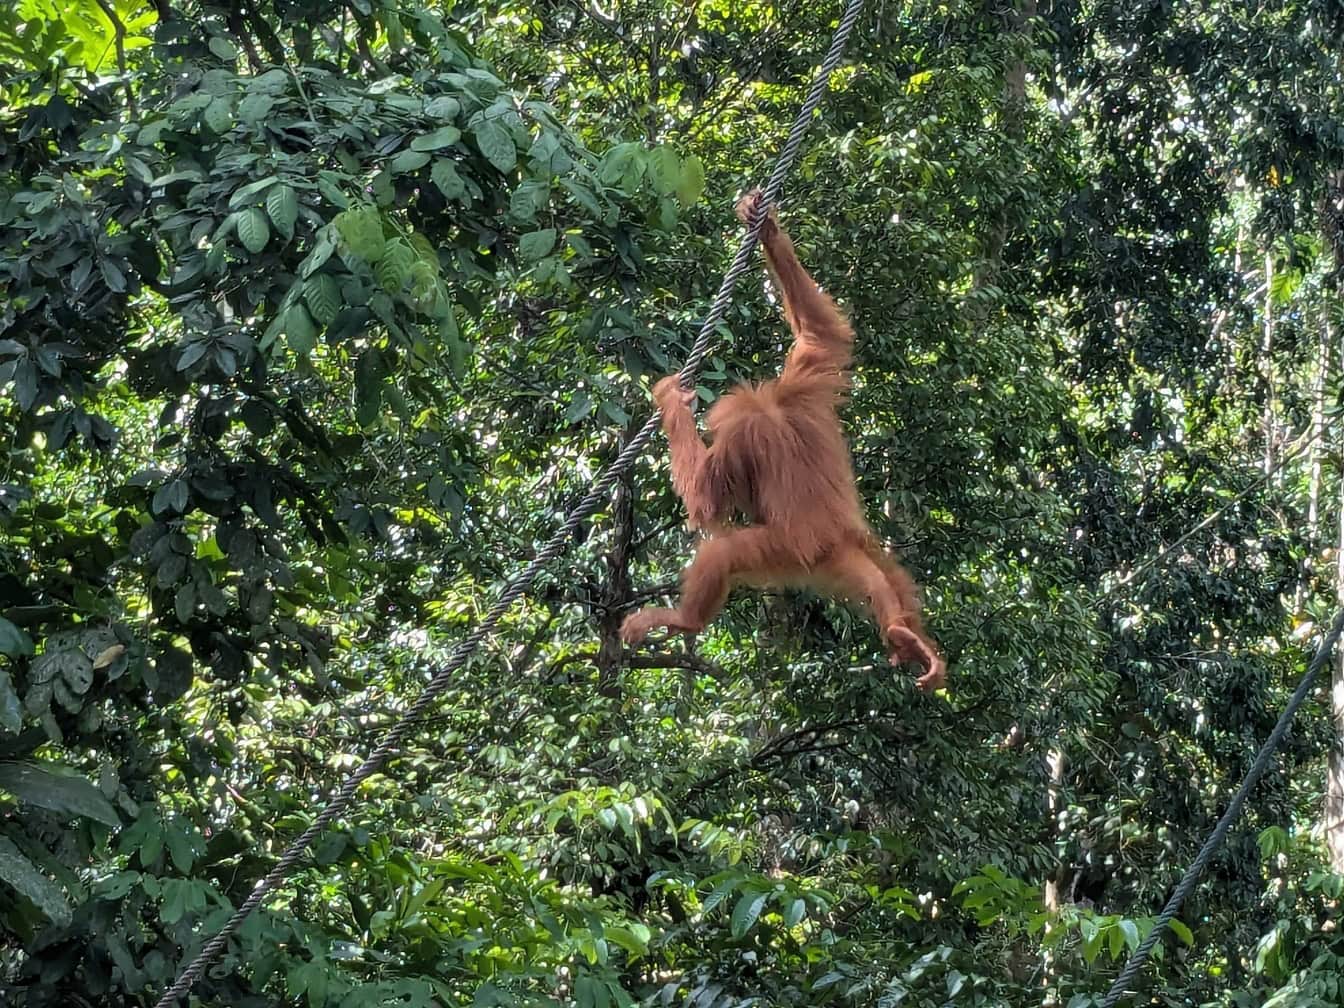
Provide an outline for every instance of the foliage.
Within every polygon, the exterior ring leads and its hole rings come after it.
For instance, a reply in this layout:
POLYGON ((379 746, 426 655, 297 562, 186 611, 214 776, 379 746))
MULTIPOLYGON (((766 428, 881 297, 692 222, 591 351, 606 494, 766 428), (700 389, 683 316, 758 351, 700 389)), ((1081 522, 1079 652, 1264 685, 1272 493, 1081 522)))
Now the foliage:
MULTIPOLYGON (((626 610, 669 591, 689 545, 661 458, 652 451, 398 753, 194 990, 202 1005, 418 1005, 1092 1005, 1144 935, 1276 717, 1330 596, 1338 458, 1337 296, 1340 19, 1320 5, 1159 7, 1060 1, 1042 5, 914 4, 869 13, 818 117, 782 214, 812 272, 847 305, 861 334, 849 433, 871 517, 925 584, 931 626, 952 657, 952 689, 923 698, 846 608, 792 592, 744 593, 696 644, 623 653, 615 633, 626 610)), ((677 366, 731 253, 731 197, 765 175, 835 25, 833 4, 494 4, 24 2, 0 12, 0 683, 0 993, 13 1005, 152 1003, 406 707, 433 670, 646 414, 646 381, 677 366)), ((1147 988, 1157 1000, 1196 1005, 1338 1004, 1340 882, 1318 850, 1321 765, 1332 743, 1325 704, 1303 717, 1198 894, 1158 947, 1147 988)), ((784 339, 765 285, 743 284, 701 379, 701 399, 776 367, 784 339)))

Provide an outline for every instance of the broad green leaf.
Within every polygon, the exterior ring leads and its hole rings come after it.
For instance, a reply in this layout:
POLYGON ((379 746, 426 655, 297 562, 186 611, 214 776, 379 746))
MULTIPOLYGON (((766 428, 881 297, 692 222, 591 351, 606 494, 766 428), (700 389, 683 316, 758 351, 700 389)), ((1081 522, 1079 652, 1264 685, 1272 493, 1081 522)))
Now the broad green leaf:
POLYGON ((209 38, 208 47, 211 52, 222 61, 233 63, 237 58, 239 50, 230 40, 218 35, 214 35, 209 38))
POLYGON ((59 926, 66 926, 71 921, 71 910, 64 890, 44 875, 19 849, 8 837, 0 835, 0 880, 32 902, 50 922, 59 926))
POLYGON ((166 878, 162 880, 162 899, 160 907, 160 917, 163 922, 170 925, 178 922, 190 914, 196 914, 204 910, 207 904, 205 883, 190 879, 166 878))
POLYGON ((234 116, 229 102, 223 98, 216 98, 207 105, 202 113, 202 121, 212 132, 222 135, 234 126, 234 116))
POLYGON ((21 801, 65 815, 90 818, 111 826, 119 826, 121 821, 110 804, 92 783, 53 765, 41 766, 29 763, 0 762, 0 790, 7 791, 21 801))
POLYGON ((1189 927, 1178 919, 1174 919, 1169 922, 1168 926, 1174 935, 1188 946, 1193 946, 1194 942, 1194 937, 1189 927))
POLYGON ((375 273, 384 291, 391 294, 401 291, 408 281, 412 265, 416 262, 415 253, 403 239, 397 238, 387 244, 382 257, 375 266, 375 273))
POLYGON ((413 149, 400 152, 389 162, 388 169, 394 174, 399 174, 417 171, 431 161, 431 155, 426 151, 413 149))
POLYGON ((647 936, 642 939, 631 930, 623 927, 609 925, 604 928, 604 935, 609 942, 618 946, 634 956, 642 956, 647 952, 648 944, 647 936))
POLYGON ((306 279, 323 266, 335 250, 336 244, 330 228, 323 228, 317 241, 300 266, 300 275, 306 279))
POLYGON ((475 138, 478 148, 491 164, 502 172, 510 172, 517 164, 517 149, 507 128, 494 119, 485 119, 475 127, 475 138))
POLYGON ((273 186, 279 184, 279 179, 274 176, 269 176, 239 187, 230 197, 229 204, 229 209, 236 210, 254 200, 259 194, 273 186))
POLYGON ((683 208, 688 208, 698 202, 704 190, 706 180, 703 165, 699 157, 692 155, 682 160, 680 178, 676 187, 676 195, 683 208))
POLYGON ((240 241, 250 253, 257 254, 264 249, 270 239, 270 230, 265 214, 258 207, 252 207, 240 212, 237 218, 237 231, 240 241))
MULTIPOLYGON (((274 187, 268 192, 265 203, 267 212, 276 231, 286 239, 292 239, 298 211, 298 204, 296 192, 289 185, 281 184, 274 187)), ((249 247, 249 251, 259 251, 255 249, 249 247)))
POLYGON ((20 698, 14 688, 8 668, 0 667, 0 732, 16 734, 22 729, 22 704, 20 698))
POLYGON ((264 121, 270 113, 276 102, 275 98, 262 92, 248 95, 241 100, 238 107, 238 117, 242 122, 252 125, 264 121))
POLYGON ((105 282, 110 290, 118 293, 125 292, 127 285, 125 275, 120 265, 111 259, 105 258, 99 260, 99 268, 105 282))
POLYGON ((754 926, 765 904, 768 894, 748 891, 740 896, 731 914, 730 921, 730 932, 734 938, 741 938, 754 926))
POLYGON ((370 263, 376 263, 383 254, 385 243, 381 214, 376 208, 369 206, 359 206, 338 214, 333 222, 337 232, 351 252, 370 263))
POLYGON ((431 173, 431 180, 447 199, 462 201, 466 194, 466 188, 465 184, 459 175, 453 161, 447 158, 440 158, 435 160, 431 173))
POLYGON ((204 357, 210 348, 209 343, 203 340, 197 340, 183 345, 176 356, 175 369, 179 372, 185 372, 204 357))
POLYGON ((651 154, 649 161, 650 173, 656 190, 661 194, 670 194, 676 192, 682 180, 683 173, 681 160, 673 149, 666 144, 656 148, 651 154))
POLYGON ((317 330, 308 312, 302 304, 294 304, 287 309, 284 316, 284 330, 287 343, 295 353, 304 356, 311 354, 316 345, 317 330))
POLYGON ((343 306, 339 285, 332 275, 323 273, 309 278, 304 285, 304 301, 313 319, 324 328, 332 323, 343 306))
POLYGON ((0 616, 0 653, 15 657, 32 654, 34 650, 34 644, 27 634, 13 623, 0 616))
POLYGON ((185 827, 178 822, 170 822, 165 825, 164 834, 165 843, 174 867, 184 875, 189 875, 195 859, 193 839, 185 827))
POLYGON ((415 151, 431 151, 456 144, 460 140, 462 135, 461 130, 454 126, 443 126, 428 133, 417 137, 410 144, 411 149, 415 151))
POLYGON ((318 172, 318 189, 325 198, 335 206, 343 210, 350 206, 350 200, 346 193, 346 188, 350 183, 349 179, 342 177, 339 173, 328 170, 318 172))
POLYGON ((157 516, 168 514, 181 514, 185 513, 189 500, 189 488, 187 482, 181 478, 167 482, 155 492, 151 502, 151 511, 157 516))
POLYGON ((543 258, 549 254, 555 246, 557 238, 557 231, 553 227, 528 233, 522 236, 519 241, 519 252, 524 260, 535 261, 543 258))
POLYGON ((460 102, 453 96, 436 96, 427 102, 424 110, 426 115, 432 118, 440 120, 450 120, 455 118, 461 110, 460 102))

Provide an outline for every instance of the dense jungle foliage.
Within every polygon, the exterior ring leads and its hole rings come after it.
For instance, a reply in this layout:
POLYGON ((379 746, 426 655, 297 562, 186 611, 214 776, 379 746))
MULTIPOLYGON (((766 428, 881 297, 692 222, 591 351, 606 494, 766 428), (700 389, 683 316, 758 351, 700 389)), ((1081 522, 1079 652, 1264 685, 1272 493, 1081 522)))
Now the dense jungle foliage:
MULTIPOLYGON (((691 546, 659 440, 392 761, 246 925, 192 993, 198 1006, 1095 1006, 1206 836, 1291 692, 1339 596, 1344 364, 1344 7, 1333 0, 1246 4, 1218 0, 880 0, 861 17, 780 207, 805 262, 853 316, 859 335, 856 389, 844 415, 869 516, 925 585, 928 622, 950 656, 950 688, 927 697, 888 665, 866 620, 806 592, 740 593, 692 652, 676 637, 624 650, 615 633, 625 612, 670 593, 691 546)), ((0 12, 0 1004, 150 1006, 392 723, 647 415, 649 382, 679 366, 739 237, 732 200, 767 174, 841 13, 822 1, 501 0, 497 2, 16 0, 0 12)), ((1128 1005, 1335 1007, 1344 1001, 1344 715, 1323 681, 1128 1005)), ((776 368, 788 338, 761 272, 738 294, 700 381, 702 401, 776 368)))

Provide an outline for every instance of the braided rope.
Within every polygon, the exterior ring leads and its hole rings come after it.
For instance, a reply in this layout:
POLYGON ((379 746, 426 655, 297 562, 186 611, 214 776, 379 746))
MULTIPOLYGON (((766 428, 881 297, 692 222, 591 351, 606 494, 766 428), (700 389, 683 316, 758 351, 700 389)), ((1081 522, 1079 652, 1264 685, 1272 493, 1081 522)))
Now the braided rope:
POLYGON ((1101 1004, 1101 1008, 1116 1008, 1138 975, 1162 932, 1177 914, 1240 814, 1245 801, 1280 745, 1297 711, 1306 698, 1320 670, 1329 659, 1344 629, 1344 610, 1336 616, 1330 630, 1322 641, 1305 674, 1227 808, 1190 866, 1173 894, 1156 919, 1150 932, 1131 955, 1101 1004))
MULTIPOLYGON (((257 882, 249 896, 205 945, 156 1004, 156 1008, 172 1008, 195 984, 256 907, 303 860, 308 846, 352 803, 360 786, 380 770, 411 736, 417 724, 456 677, 462 666, 494 631, 515 602, 523 597, 546 565, 564 552, 581 523, 601 507, 618 478, 632 466, 659 428, 659 416, 655 413, 593 484, 586 495, 527 566, 511 580, 486 615, 452 651, 442 669, 433 676, 422 692, 359 766, 346 779, 313 821, 283 852, 270 872, 257 882)), ((762 223, 797 158, 812 116, 826 94, 830 76, 840 63, 848 37, 863 9, 863 0, 849 0, 827 54, 792 127, 746 233, 712 303, 678 379, 689 388, 709 348, 713 333, 725 314, 738 281, 748 269, 762 223)))

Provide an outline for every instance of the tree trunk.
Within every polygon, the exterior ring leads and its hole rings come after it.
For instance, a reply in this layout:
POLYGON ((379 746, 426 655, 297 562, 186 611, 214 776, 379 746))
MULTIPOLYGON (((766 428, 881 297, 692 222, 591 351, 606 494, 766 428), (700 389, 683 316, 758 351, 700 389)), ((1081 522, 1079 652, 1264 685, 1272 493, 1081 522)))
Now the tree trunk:
POLYGON ((1331 329, 1327 309, 1322 307, 1318 334, 1316 360, 1312 388, 1312 404, 1309 447, 1310 457, 1306 523, 1306 538, 1301 574, 1294 595, 1294 613, 1302 612, 1317 567, 1316 560, 1321 548, 1320 500, 1322 487, 1325 426, 1325 389, 1330 360, 1331 329))
MULTIPOLYGON (((1332 668, 1331 691, 1331 710, 1334 727, 1334 741, 1329 750, 1323 820, 1325 837, 1332 868, 1336 873, 1344 873, 1344 648, 1338 648, 1332 668)), ((1336 557, 1336 585, 1337 605, 1344 605, 1344 465, 1340 465, 1339 530, 1336 557)), ((1344 343, 1341 347, 1341 366, 1344 367, 1344 343)))
MULTIPOLYGON (((1007 240, 1010 221, 1010 204, 1005 204, 996 215, 986 234, 983 253, 976 267, 971 288, 973 292, 996 283, 1001 272, 1003 252, 1007 240)), ((1004 78, 1004 101, 1000 119, 1000 127, 1003 134, 1013 140, 1019 140, 1024 136, 1027 68, 1024 62, 1019 60, 1006 67, 1004 78)), ((1019 35, 1028 32, 1028 21, 1037 14, 1037 0, 1021 0, 1000 15, 1006 33, 1019 35)), ((981 302, 971 298, 967 307, 976 317, 983 318, 987 313, 981 302)))
POLYGON ((1264 403, 1262 415, 1262 431, 1264 439, 1264 450, 1263 469, 1266 477, 1273 471, 1275 459, 1275 446, 1274 411, 1275 389, 1272 355, 1274 349, 1275 327, 1273 293, 1274 264, 1271 252, 1265 254, 1265 287, 1263 317, 1263 332, 1261 354, 1264 403))

